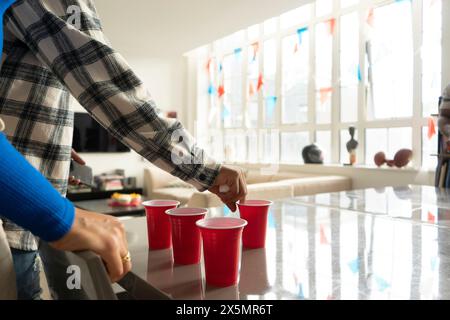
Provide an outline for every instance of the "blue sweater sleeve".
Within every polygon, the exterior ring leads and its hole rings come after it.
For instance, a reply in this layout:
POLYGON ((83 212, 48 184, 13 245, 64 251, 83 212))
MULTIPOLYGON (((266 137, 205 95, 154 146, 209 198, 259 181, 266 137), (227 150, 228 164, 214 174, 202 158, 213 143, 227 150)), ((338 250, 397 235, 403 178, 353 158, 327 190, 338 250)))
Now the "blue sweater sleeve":
POLYGON ((35 168, 31 166, 21 154, 8 142, 4 134, 0 133, 0 214, 33 233, 48 242, 59 240, 70 230, 74 220, 74 207, 72 203, 60 195, 53 187, 35 168))
POLYGON ((0 56, 3 51, 3 15, 8 8, 14 4, 16 0, 0 0, 0 56))

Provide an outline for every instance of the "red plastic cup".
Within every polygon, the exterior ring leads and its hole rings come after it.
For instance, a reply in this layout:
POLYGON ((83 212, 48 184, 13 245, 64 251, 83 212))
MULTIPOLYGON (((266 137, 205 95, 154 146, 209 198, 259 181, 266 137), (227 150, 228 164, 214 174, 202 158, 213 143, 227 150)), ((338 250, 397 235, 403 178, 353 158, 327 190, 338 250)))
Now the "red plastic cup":
POLYGON ((237 203, 240 213, 240 217, 248 221, 248 225, 245 229, 242 236, 243 240, 243 246, 251 249, 264 248, 265 246, 266 235, 268 215, 268 211, 273 202, 265 200, 247 200, 244 202, 239 202, 237 203))
POLYGON ((167 249, 172 247, 171 228, 169 216, 164 213, 168 210, 176 208, 181 203, 174 200, 153 200, 142 203, 146 212, 147 220, 148 238, 149 248, 155 250, 167 249))
POLYGON ((166 211, 166 214, 169 215, 172 229, 172 239, 174 259, 174 263, 183 265, 196 264, 200 263, 201 253, 201 238, 200 231, 196 225, 196 222, 204 218, 208 211, 207 209, 199 208, 178 208, 166 211))
POLYGON ((241 246, 242 232, 248 221, 239 218, 223 217, 218 218, 212 218, 199 220, 196 223, 200 230, 203 242, 203 250, 205 267, 206 279, 207 284, 218 287, 226 287, 236 285, 238 281, 240 257, 241 255, 241 246))

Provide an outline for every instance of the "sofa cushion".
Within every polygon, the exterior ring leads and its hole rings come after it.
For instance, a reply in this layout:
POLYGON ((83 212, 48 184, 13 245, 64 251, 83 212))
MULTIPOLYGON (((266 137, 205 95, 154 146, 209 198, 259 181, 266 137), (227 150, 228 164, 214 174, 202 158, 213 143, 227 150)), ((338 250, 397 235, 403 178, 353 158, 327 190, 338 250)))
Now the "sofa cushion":
MULTIPOLYGON (((293 197, 293 186, 288 183, 279 182, 273 183, 268 183, 264 183, 254 184, 248 185, 247 190, 248 192, 247 199, 255 199, 274 200, 293 197)), ((195 191, 188 203, 188 206, 193 207, 204 207, 209 208, 222 206, 223 205, 220 200, 216 195, 209 192, 202 192, 195 191)))
POLYGON ((343 176, 316 176, 312 177, 307 177, 298 179, 294 179, 284 180, 276 183, 290 183, 293 187, 294 196, 310 195, 314 194, 332 192, 336 192, 348 190, 352 189, 352 182, 351 178, 343 176))
POLYGON ((154 189, 166 188, 168 184, 176 182, 181 181, 181 180, 162 170, 156 167, 157 166, 150 165, 150 167, 144 170, 144 177, 147 190, 150 195, 154 189))
POLYGON ((293 173, 281 172, 276 174, 271 177, 270 181, 283 181, 295 179, 300 179, 312 177, 317 177, 317 175, 311 174, 297 173, 293 173))
POLYGON ((159 189, 154 189, 152 193, 152 199, 171 200, 176 200, 180 201, 181 205, 187 204, 189 200, 192 196, 196 190, 192 188, 161 188, 159 189))
POLYGON ((270 182, 273 175, 264 175, 258 170, 249 170, 246 174, 246 180, 247 184, 255 184, 259 183, 270 182))

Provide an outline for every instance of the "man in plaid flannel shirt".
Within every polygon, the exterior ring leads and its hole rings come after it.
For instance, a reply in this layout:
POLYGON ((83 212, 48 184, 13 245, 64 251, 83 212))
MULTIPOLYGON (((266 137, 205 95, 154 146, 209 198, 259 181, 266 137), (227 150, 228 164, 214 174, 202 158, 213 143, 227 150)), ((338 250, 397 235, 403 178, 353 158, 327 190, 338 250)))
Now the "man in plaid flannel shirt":
MULTIPOLYGON (((160 168, 190 183, 201 191, 208 190, 218 195, 225 204, 235 211, 235 201, 246 198, 246 185, 241 171, 221 165, 206 156, 195 144, 190 136, 176 120, 163 118, 140 80, 120 55, 111 48, 102 31, 99 18, 91 0, 18 0, 4 15, 4 49, 0 74, 0 115, 6 124, 5 133, 11 142, 54 186, 62 194, 66 193, 70 162, 73 130, 73 112, 72 103, 74 98, 101 124, 113 135, 148 160, 160 168), (74 6, 80 10, 79 26, 75 26, 70 22, 74 6), (177 155, 187 156, 197 159, 193 164, 178 164, 177 155), (227 193, 219 192, 222 185, 230 186, 227 193), (173 135, 184 138, 174 142, 173 135)), ((38 245, 33 235, 5 220, 5 228, 15 261, 19 295, 21 289, 30 292, 25 298, 36 298, 40 292, 31 292, 30 286, 35 286, 39 280, 34 259, 38 245)), ((41 250, 47 270, 54 272, 52 257, 41 250)), ((56 286, 55 282, 64 280, 60 278, 56 281, 49 280, 51 286, 56 286)))

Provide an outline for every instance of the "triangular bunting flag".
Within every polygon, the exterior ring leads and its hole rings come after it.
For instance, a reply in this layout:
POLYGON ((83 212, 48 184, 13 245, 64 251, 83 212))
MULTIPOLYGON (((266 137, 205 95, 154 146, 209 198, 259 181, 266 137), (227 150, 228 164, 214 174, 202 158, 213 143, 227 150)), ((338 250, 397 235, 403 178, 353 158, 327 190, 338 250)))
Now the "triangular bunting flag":
POLYGON ((332 91, 332 88, 330 87, 326 88, 322 88, 319 90, 320 94, 320 103, 323 105, 329 98, 332 91))
POLYGON ((329 26, 329 33, 330 35, 334 35, 335 27, 336 23, 336 19, 334 18, 331 19, 327 21, 327 22, 329 26))
POLYGON ((272 118, 273 115, 276 107, 277 101, 277 97, 273 96, 266 98, 266 114, 267 118, 272 118))
POLYGON ((432 138, 436 133, 436 125, 435 120, 431 117, 429 117, 428 120, 428 139, 431 140, 432 138))
POLYGON ((260 90, 264 84, 263 76, 261 72, 258 78, 257 89, 257 91, 261 91, 260 90))
POLYGON ((297 30, 298 40, 298 44, 301 45, 303 40, 303 33, 309 30, 308 29, 306 26, 305 28, 301 28, 297 30))
POLYGON ((252 61, 256 61, 257 56, 259 49, 259 42, 256 42, 252 44, 253 50, 253 57, 252 61))
POLYGON ((250 97, 254 95, 255 93, 255 91, 254 86, 252 82, 250 82, 249 85, 249 95, 250 97))
POLYGON ((435 215, 434 215, 430 212, 428 212, 427 217, 427 221, 431 223, 435 223, 435 215))
POLYGON ((225 90, 223 85, 220 85, 218 89, 218 97, 220 98, 225 94, 225 90))
POLYGON ((371 25, 369 26, 374 27, 374 10, 372 7, 369 11, 366 21, 368 25, 371 25))
POLYGON ((348 263, 348 265, 352 273, 355 274, 359 272, 359 267, 360 269, 359 263, 359 259, 356 259, 348 263))
POLYGON ((210 95, 214 95, 216 92, 216 90, 213 84, 210 84, 209 88, 208 86, 208 94, 210 95))
POLYGON ((327 237, 326 238, 325 228, 322 224, 320 227, 320 244, 323 245, 328 245, 329 243, 327 237))
POLYGON ((375 276, 375 280, 378 286, 378 290, 382 292, 383 291, 390 287, 390 285, 387 281, 382 278, 378 276, 375 276))

